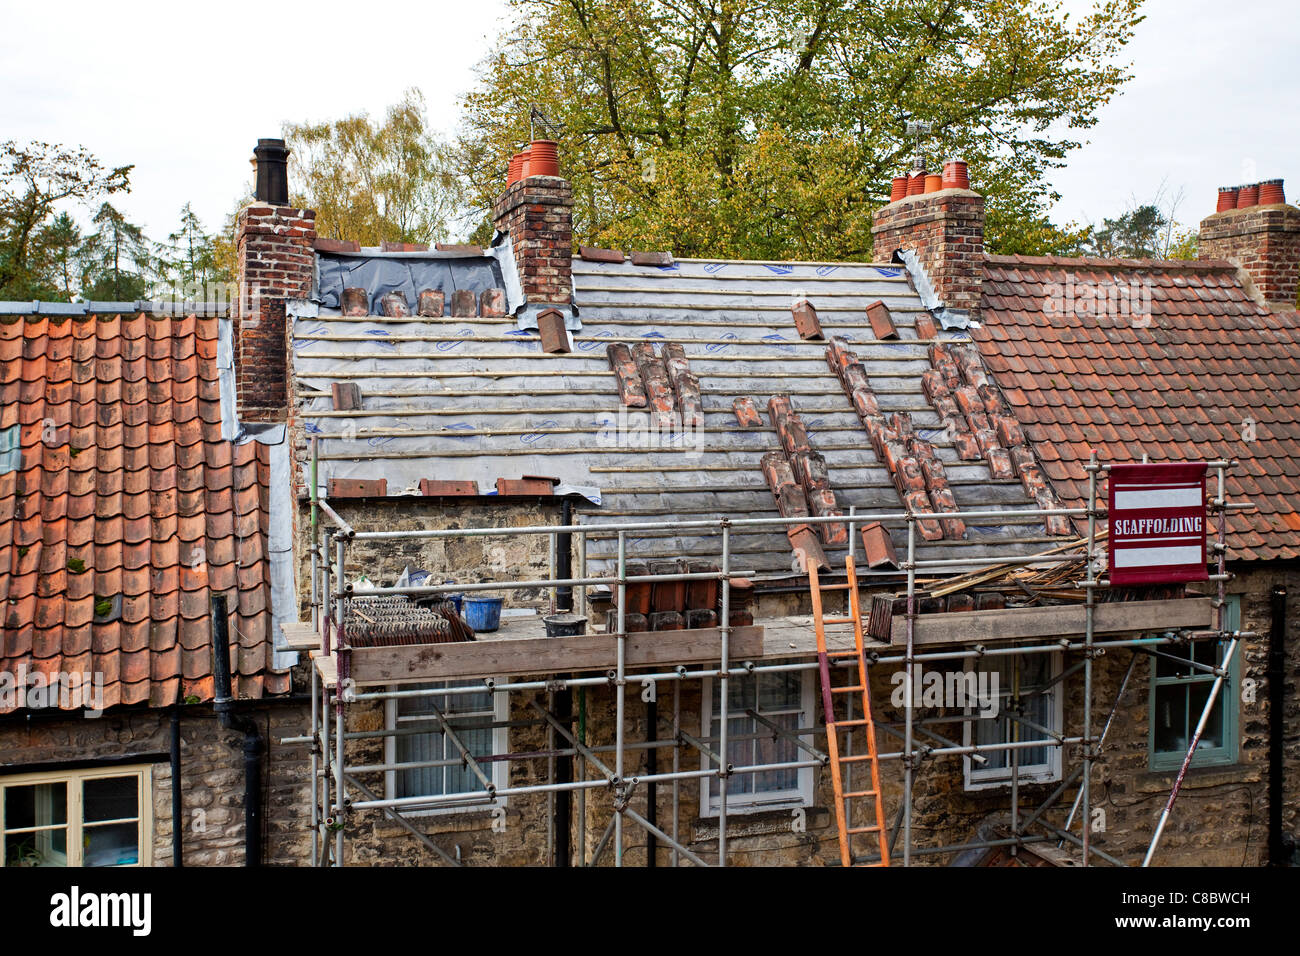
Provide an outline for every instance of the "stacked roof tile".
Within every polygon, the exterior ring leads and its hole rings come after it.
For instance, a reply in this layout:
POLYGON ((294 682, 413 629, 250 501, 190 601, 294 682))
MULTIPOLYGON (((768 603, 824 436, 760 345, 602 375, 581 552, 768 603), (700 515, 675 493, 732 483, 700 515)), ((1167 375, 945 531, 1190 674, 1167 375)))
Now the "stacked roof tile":
POLYGON ((1088 453, 1095 448, 1102 462, 1200 460, 1235 458, 1241 463, 1228 479, 1229 498, 1252 500, 1257 510, 1229 515, 1229 549, 1233 558, 1260 560, 1300 557, 1300 326, 1295 315, 1274 315, 1251 298, 1233 266, 1225 262, 1167 262, 1010 256, 986 258, 982 305, 984 324, 973 337, 1057 492, 1070 507, 1086 503, 1088 453))
POLYGON ((222 439, 216 351, 216 318, 151 318, 139 315, 61 318, 0 316, 0 447, 16 446, 16 452, 0 456, 0 672, 102 674, 105 706, 128 704, 165 706, 189 697, 211 700, 213 689, 209 598, 216 591, 228 595, 235 690, 240 697, 287 692, 289 674, 271 672, 267 498, 269 463, 265 447, 254 441, 240 446, 222 439))

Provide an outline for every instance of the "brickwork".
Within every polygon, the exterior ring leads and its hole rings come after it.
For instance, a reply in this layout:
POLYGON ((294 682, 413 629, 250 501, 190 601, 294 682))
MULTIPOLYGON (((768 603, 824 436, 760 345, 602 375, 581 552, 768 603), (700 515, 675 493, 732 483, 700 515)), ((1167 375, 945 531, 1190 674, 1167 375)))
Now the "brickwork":
POLYGON ((1297 308, 1297 292, 1300 285, 1300 208, 1282 204, 1223 211, 1212 215, 1201 221, 1197 256, 1203 259, 1226 259, 1244 268, 1268 306, 1275 311, 1289 311, 1297 308))
POLYGON ((306 297, 311 294, 314 258, 312 244, 316 236, 314 211, 256 203, 239 210, 236 233, 240 291, 234 316, 236 387, 238 415, 243 422, 284 422, 289 408, 288 330, 286 319, 286 300, 306 297))
POLYGON ((947 189, 935 193, 915 195, 889 204, 876 211, 872 229, 874 240, 873 259, 887 263, 898 249, 914 252, 930 280, 940 301, 948 308, 967 311, 973 318, 978 318, 984 254, 984 198, 971 190, 947 189))
POLYGON ((498 230, 510 235, 525 297, 528 303, 568 305, 572 298, 572 192, 568 181, 557 177, 533 176, 515 183, 497 201, 494 208, 494 222, 498 230))

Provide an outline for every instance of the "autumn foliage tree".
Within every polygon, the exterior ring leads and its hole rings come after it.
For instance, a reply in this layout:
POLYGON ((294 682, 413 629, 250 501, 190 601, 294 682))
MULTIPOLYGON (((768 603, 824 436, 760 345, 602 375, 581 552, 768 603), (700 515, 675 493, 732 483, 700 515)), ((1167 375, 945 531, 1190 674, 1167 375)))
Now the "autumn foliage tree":
POLYGON ((283 131, 290 153, 291 182, 299 191, 292 201, 317 212, 316 227, 320 236, 356 240, 365 245, 378 245, 381 241, 426 242, 443 238, 460 200, 460 181, 443 142, 428 126, 422 94, 410 89, 377 123, 363 113, 328 122, 287 124, 283 131))
POLYGON ((60 215, 61 206, 68 203, 89 204, 97 198, 128 190, 131 166, 107 168, 85 148, 38 142, 22 144, 10 140, 0 145, 0 299, 56 298, 71 288, 71 250, 81 240, 71 219, 60 215))
POLYGON ((904 132, 907 119, 929 120, 934 132, 921 144, 935 166, 948 154, 959 154, 970 163, 972 183, 988 200, 988 243, 1003 252, 1053 252, 1077 247, 1079 235, 1051 225, 1046 214, 1056 197, 1046 182, 1129 75, 1119 58, 1138 21, 1140 0, 1102 0, 1078 21, 1043 0, 512 0, 512 24, 481 69, 481 83, 466 99, 466 124, 458 145, 474 203, 484 214, 503 187, 506 159, 530 137, 530 108, 563 125, 562 164, 575 192, 575 230, 582 241, 730 257, 860 259, 871 255, 870 213, 888 199, 890 178, 908 169, 915 147, 904 132))

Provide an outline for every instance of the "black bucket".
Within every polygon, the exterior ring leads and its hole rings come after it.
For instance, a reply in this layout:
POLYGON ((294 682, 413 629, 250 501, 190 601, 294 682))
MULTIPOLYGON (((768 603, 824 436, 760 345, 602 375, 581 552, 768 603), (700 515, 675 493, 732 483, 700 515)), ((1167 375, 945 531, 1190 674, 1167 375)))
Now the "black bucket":
POLYGON ((548 637, 555 637, 572 636, 585 634, 587 620, 586 616, 570 613, 560 613, 543 618, 548 637))

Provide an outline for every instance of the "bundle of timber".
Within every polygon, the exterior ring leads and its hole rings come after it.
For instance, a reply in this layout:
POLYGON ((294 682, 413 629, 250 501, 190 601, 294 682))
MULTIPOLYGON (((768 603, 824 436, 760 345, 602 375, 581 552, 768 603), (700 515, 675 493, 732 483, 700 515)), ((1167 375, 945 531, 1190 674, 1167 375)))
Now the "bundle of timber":
MULTIPOLYGON (((991 566, 951 578, 920 581, 914 595, 915 613, 921 615, 1074 604, 1086 601, 1086 590, 1074 585, 1084 576, 1086 553, 1066 555, 1071 550, 1085 551, 1087 541, 1080 539, 1040 553, 1045 564, 1036 566, 1009 564, 991 566)), ((866 628, 869 636, 880 641, 890 642, 894 617, 907 614, 907 594, 873 594, 866 628)), ((1129 588, 1102 588, 1095 591, 1095 602, 1106 603, 1179 599, 1185 595, 1185 587, 1181 584, 1129 588)), ((1105 531, 1097 535, 1099 541, 1105 539, 1105 531)))
POLYGON ((376 597, 354 597, 347 604, 344 626, 347 642, 354 647, 372 647, 472 641, 476 639, 474 632, 458 614, 452 602, 440 600, 428 606, 416 603, 405 595, 376 597))

